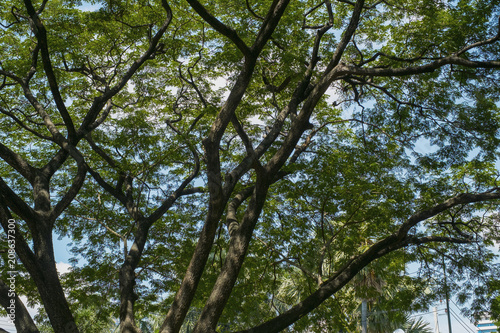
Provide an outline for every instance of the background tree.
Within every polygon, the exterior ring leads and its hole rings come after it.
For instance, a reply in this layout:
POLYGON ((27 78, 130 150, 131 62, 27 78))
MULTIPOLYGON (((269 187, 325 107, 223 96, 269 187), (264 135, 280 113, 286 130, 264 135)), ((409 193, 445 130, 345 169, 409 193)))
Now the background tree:
MULTIPOLYGON (((65 0, 8 0, 1 4, 0 94, 0 220, 7 235, 11 218, 15 220, 16 252, 19 258, 18 294, 28 295, 29 302, 42 304, 54 332, 83 332, 89 309, 98 305, 102 322, 118 317, 121 332, 139 332, 151 313, 163 314, 160 332, 177 332, 192 322, 194 332, 232 331, 277 332, 292 326, 297 332, 318 325, 349 327, 346 315, 330 316, 335 309, 350 304, 351 280, 372 262, 387 267, 387 279, 397 284, 404 280, 408 263, 423 263, 413 283, 419 287, 441 271, 444 257, 460 302, 476 296, 475 311, 481 311, 482 297, 497 297, 485 288, 496 272, 487 245, 498 238, 498 222, 491 218, 500 197, 497 181, 498 134, 499 3, 495 1, 271 1, 243 2, 153 1, 95 1, 96 11, 83 11, 77 2, 65 0), (57 272, 52 237, 65 235, 73 241, 74 269, 61 277, 57 272)), ((16 297, 17 329, 23 332, 39 332, 20 299, 16 297)), ((5 308, 9 301, 4 268, 0 288, 0 302, 5 308)))

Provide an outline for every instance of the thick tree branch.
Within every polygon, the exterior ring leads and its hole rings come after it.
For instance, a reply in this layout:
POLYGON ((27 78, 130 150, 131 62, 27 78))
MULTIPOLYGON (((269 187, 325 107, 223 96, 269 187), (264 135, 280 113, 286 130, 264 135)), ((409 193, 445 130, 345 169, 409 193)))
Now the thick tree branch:
MULTIPOLYGON (((235 185, 240 179, 271 146, 279 136, 286 120, 288 116, 296 114, 298 105, 306 98, 308 88, 310 84, 312 72, 317 61, 317 53, 313 52, 311 63, 307 71, 297 85, 293 93, 287 106, 280 111, 271 129, 255 149, 255 153, 253 153, 247 149, 247 156, 241 161, 239 165, 230 172, 226 177, 226 182, 223 191, 225 193, 231 193, 235 185)), ((324 28, 317 38, 315 46, 319 47, 319 41, 324 33, 328 30, 324 28)))
POLYGON ((278 24, 286 9, 289 3, 289 0, 274 0, 266 16, 259 32, 251 49, 252 54, 256 56, 260 53, 263 48, 267 43, 278 24))
POLYGON ((456 56, 461 55, 470 50, 474 48, 480 47, 485 45, 492 44, 500 40, 500 15, 498 18, 498 30, 497 35, 493 37, 486 40, 477 42, 467 46, 462 49, 455 54, 458 55, 456 56))
POLYGON ((33 183, 36 171, 34 167, 33 167, 25 160, 21 156, 10 149, 6 146, 0 143, 0 157, 23 176, 27 180, 32 184, 33 183))
POLYGON ((443 66, 450 64, 460 64, 469 67, 480 67, 487 68, 500 67, 500 62, 496 61, 488 62, 479 62, 469 61, 453 55, 448 57, 438 60, 426 65, 402 68, 377 68, 365 69, 347 65, 340 63, 333 68, 330 72, 327 71, 325 75, 311 92, 294 124, 292 124, 292 128, 279 151, 275 154, 266 167, 268 170, 279 169, 290 154, 296 143, 308 125, 308 120, 317 103, 331 83, 337 78, 347 75, 352 74, 374 76, 399 76, 417 74, 433 71, 443 66))
POLYGON ((363 60, 363 56, 360 50, 358 49, 357 49, 362 59, 361 60, 357 65, 359 67, 363 66, 369 63, 374 61, 380 57, 382 57, 399 62, 412 63, 416 62, 420 60, 437 60, 434 58, 427 58, 423 56, 431 49, 431 48, 437 46, 435 45, 429 45, 427 48, 422 51, 420 55, 412 58, 404 58, 391 55, 387 54, 383 52, 377 52, 367 60, 363 60))
POLYGON ((296 147, 294 152, 291 156, 289 160, 288 165, 295 163, 302 153, 311 145, 313 137, 324 128, 329 125, 336 123, 342 123, 347 121, 345 120, 338 120, 340 121, 332 122, 327 122, 313 129, 307 136, 304 141, 301 145, 296 147))
MULTIPOLYGON (((370 6, 364 6, 364 9, 372 9, 379 5, 379 4, 383 3, 388 4, 386 1, 382 0, 381 1, 377 1, 377 2, 370 6)), ((342 3, 350 4, 348 5, 354 6, 357 4, 353 2, 348 0, 335 0, 342 3)))
POLYGON ((232 201, 228 205, 226 217, 226 226, 230 235, 231 237, 239 226, 239 223, 236 214, 238 208, 253 192, 256 186, 251 186, 243 189, 243 190, 236 194, 232 201))
POLYGON ((32 63, 30 68, 28 72, 24 81, 28 84, 36 72, 37 68, 38 59, 40 50, 40 43, 35 44, 35 48, 32 52, 32 63))
POLYGON ((178 198, 189 193, 190 192, 185 191, 186 188, 193 180, 199 174, 200 166, 200 162, 198 154, 195 148, 191 145, 189 145, 191 149, 193 155, 194 163, 194 168, 190 174, 167 199, 165 199, 161 206, 156 210, 146 219, 148 224, 151 225, 162 216, 164 215, 167 210, 171 208, 178 198))
POLYGON ((235 30, 227 26, 211 14, 201 3, 196 0, 186 0, 189 4, 198 14, 205 21, 215 30, 223 35, 232 41, 238 48, 242 52, 245 57, 249 57, 251 53, 250 49, 245 43, 239 36, 235 30))
POLYGON ((203 228, 198 239, 198 242, 187 269, 179 289, 160 329, 160 333, 177 333, 180 329, 188 311, 195 294, 199 282, 204 271, 207 260, 209 256, 217 229, 219 219, 222 214, 225 203, 222 197, 215 197, 211 196, 209 200, 209 208, 205 219, 203 228))
MULTIPOLYGON (((247 57, 242 70, 228 98, 212 127, 209 136, 204 141, 208 170, 209 189, 213 188, 212 195, 222 196, 224 192, 228 194, 239 179, 227 179, 228 186, 223 191, 222 186, 222 180, 220 168, 219 151, 219 144, 229 122, 234 117, 234 113, 242 98, 252 77, 254 70, 256 59, 264 46, 271 36, 286 8, 288 1, 275 0, 271 6, 269 11, 252 48, 252 58, 247 57), (215 191, 220 192, 217 195, 215 191)), ((240 169, 244 169, 248 167, 253 163, 254 157, 247 158, 240 169)), ((225 196, 227 201, 227 194, 225 196)))
POLYGON ((9 28, 15 24, 21 23, 19 17, 23 17, 20 13, 19 15, 19 10, 16 6, 12 6, 11 9, 11 13, 15 20, 15 21, 6 25, 5 25, 1 22, 0 21, 0 26, 4 28, 4 29, 8 29, 9 28))
POLYGON ((69 155, 68 151, 65 149, 61 148, 41 170, 41 171, 46 177, 51 178, 60 168, 64 163, 68 157, 69 155))
POLYGON ((3 202, 9 206, 16 214, 25 220, 29 221, 33 220, 36 214, 34 210, 28 205, 9 187, 2 177, 0 177, 0 196, 3 202))
MULTIPOLYGON (((30 0, 24 0, 25 6, 33 24, 33 29, 39 45, 44 69, 50 89, 58 110, 62 117, 66 127, 70 141, 74 142, 76 139, 76 133, 74 125, 70 115, 66 107, 58 85, 57 81, 51 61, 47 38, 47 32, 45 27, 39 17, 39 13, 35 9, 30 0)), ((43 3, 41 9, 43 9, 45 3, 43 3)))
POLYGON ((330 62, 329 63, 325 72, 328 73, 339 64, 345 50, 356 30, 358 26, 365 1, 363 0, 357 0, 353 10, 353 12, 348 26, 344 32, 342 37, 334 53, 330 62))
POLYGON ((257 180, 246 210, 239 227, 233 232, 224 264, 207 301, 206 302, 199 319, 194 329, 194 333, 214 332, 223 310, 226 305, 246 255, 251 238, 255 227, 263 207, 266 200, 267 192, 272 181, 267 174, 257 173, 257 180))
POLYGON ((112 109, 113 105, 111 98, 107 101, 106 106, 100 117, 95 120, 88 128, 88 133, 89 133, 102 124, 106 120, 110 113, 112 109))
POLYGON ((103 179, 99 173, 91 168, 87 165, 88 171, 96 182, 107 192, 109 193, 119 201, 121 202, 124 207, 127 207, 127 199, 125 195, 122 190, 121 186, 116 188, 114 187, 103 179))
POLYGON ((253 16, 258 19, 263 21, 265 18, 261 16, 256 13, 255 12, 251 7, 248 0, 245 0, 246 4, 246 6, 248 10, 252 15, 253 16))
MULTIPOLYGON (((150 60, 153 55, 163 46, 159 45, 160 40, 168 28, 172 20, 172 11, 166 0, 161 1, 163 7, 167 14, 167 18, 152 39, 148 48, 139 59, 135 61, 121 78, 118 83, 98 97, 94 98, 93 102, 78 131, 78 136, 82 137, 87 134, 90 130, 95 128, 100 124, 99 120, 96 122, 98 116, 102 109, 110 99, 123 89, 127 83, 132 77, 147 60, 150 60)), ((105 119, 108 109, 101 118, 105 119)))
POLYGON ((238 135, 242 141, 245 147, 248 156, 252 156, 256 154, 253 148, 252 143, 250 139, 245 131, 243 127, 237 118, 235 114, 231 120, 231 121, 238 135))
POLYGON ((376 243, 363 253, 351 260, 335 273, 314 292, 303 300, 282 314, 256 327, 246 330, 240 331, 237 333, 276 333, 281 331, 292 324, 300 318, 306 315, 315 309, 328 298, 334 294, 344 286, 365 267, 372 262, 381 257, 411 244, 423 244, 433 242, 442 242, 467 243, 469 240, 447 237, 411 237, 398 241, 394 235, 392 235, 376 243))
POLYGON ((318 288, 318 290, 282 314, 271 320, 258 326, 248 330, 241 331, 238 333, 265 333, 278 332, 286 328, 300 318, 316 308, 325 300, 339 290, 353 278, 361 269, 365 267, 371 262, 387 254, 412 244, 419 245, 434 242, 470 243, 470 238, 460 238, 437 236, 426 236, 422 237, 414 236, 408 236, 408 232, 413 226, 446 210, 456 205, 484 201, 500 199, 500 192, 498 187, 487 192, 476 194, 461 194, 429 209, 417 213, 413 215, 401 226, 397 232, 377 242, 364 252, 348 262, 331 277, 318 288))
MULTIPOLYGON (((33 242, 33 252, 26 242, 17 224, 19 221, 15 221, 15 228, 16 252, 35 283, 49 317, 53 328, 56 333, 65 333, 69 329, 70 325, 75 328, 72 332, 78 332, 58 277, 54 259, 52 239, 52 229, 48 225, 43 214, 33 214, 27 218, 16 212, 16 214, 25 220, 30 228, 33 242)), ((0 221, 4 230, 8 234, 9 228, 8 221, 13 219, 8 207, 10 200, 3 200, 1 192, 0 195, 0 221)))
POLYGON ((398 233, 398 238, 401 239, 407 236, 408 231, 420 222, 435 216, 455 206, 485 201, 500 199, 500 188, 495 188, 486 192, 476 194, 470 193, 461 193, 447 200, 428 209, 416 213, 410 217, 407 221, 402 224, 398 233))
POLYGON ((500 68, 500 61, 473 61, 462 58, 455 55, 451 55, 431 62, 427 64, 419 66, 412 66, 397 68, 362 68, 344 64, 339 66, 339 72, 345 74, 363 75, 372 76, 382 76, 386 77, 391 76, 405 76, 426 73, 432 72, 446 65, 458 65, 470 68, 500 68))
MULTIPOLYGON (((118 163, 108 154, 100 147, 96 144, 92 137, 92 136, 91 132, 89 134, 85 136, 86 141, 88 142, 94 152, 95 152, 105 161, 113 168, 116 169, 118 168, 118 163)), ((117 188, 118 190, 121 188, 117 188)), ((117 171, 122 171, 120 170, 119 170, 117 171)))
POLYGON ((23 83, 22 86, 23 91, 26 98, 30 103, 42 119, 45 125, 51 134, 55 142, 62 147, 67 143, 67 141, 57 128, 56 124, 52 120, 50 116, 42 105, 34 95, 28 85, 23 83))
POLYGON ((80 191, 86 177, 87 171, 86 165, 81 161, 78 165, 77 173, 74 178, 71 186, 57 204, 56 204, 51 213, 52 217, 54 220, 61 215, 64 211, 71 203, 80 191))
POLYGON ((66 139, 62 135, 57 128, 57 127, 52 121, 50 116, 43 107, 38 100, 33 94, 26 81, 18 77, 12 73, 6 71, 0 70, 0 74, 1 74, 12 79, 20 85, 23 91, 26 98, 36 111, 42 119, 45 125, 53 137, 53 141, 60 145, 62 147, 67 143, 66 139))
MULTIPOLYGON (((125 192, 124 194, 119 187, 115 188, 105 182, 97 172, 90 170, 93 177, 125 206, 136 223, 136 230, 133 243, 125 258, 125 260, 120 270, 120 292, 121 296, 120 319, 120 326, 123 332, 139 332, 135 324, 134 313, 134 306, 137 296, 134 291, 135 281, 135 270, 141 258, 148 236, 149 230, 153 224, 167 212, 180 196, 197 192, 195 191, 185 191, 187 187, 191 182, 199 173, 200 165, 198 154, 195 147, 185 138, 193 156, 195 163, 195 167, 188 177, 184 180, 172 194, 164 200, 162 204, 149 217, 144 217, 140 211, 138 205, 134 202, 132 192, 132 176, 127 176, 124 178, 125 192)), ((102 150, 97 149, 110 165, 116 167, 116 163, 106 154, 102 150)), ((170 122, 169 125, 179 135, 185 137, 170 122)), ((89 137, 89 141, 95 151, 97 147, 89 137)))
POLYGON ((281 168, 290 155, 306 129, 310 127, 309 119, 317 104, 333 81, 337 78, 345 74, 339 66, 342 55, 358 26, 361 13, 363 8, 364 0, 358 0, 352 14, 350 22, 344 33, 342 38, 332 58, 325 71, 323 76, 314 87, 309 87, 309 84, 313 69, 317 60, 317 50, 322 36, 330 27, 326 26, 317 32, 313 57, 305 76, 303 80, 297 89, 301 94, 292 99, 289 105, 291 110, 296 110, 299 102, 305 99, 299 114, 292 123, 292 127, 283 144, 275 155, 271 158, 266 166, 266 170, 273 174, 281 168))

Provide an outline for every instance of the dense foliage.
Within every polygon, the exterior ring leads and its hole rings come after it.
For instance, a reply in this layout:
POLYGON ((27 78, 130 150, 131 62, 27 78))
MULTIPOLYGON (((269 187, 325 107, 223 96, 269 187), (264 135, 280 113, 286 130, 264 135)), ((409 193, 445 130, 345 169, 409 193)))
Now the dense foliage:
POLYGON ((287 1, 110 0, 83 2, 72 0, 9 0, 0 2, 0 215, 5 253, 1 258, 0 303, 6 310, 14 300, 18 332, 105 332, 119 327, 121 332, 276 332, 284 330, 302 332, 358 331, 359 309, 362 299, 384 316, 370 318, 373 332, 382 330, 379 318, 412 329, 424 329, 420 322, 408 323, 408 312, 425 308, 450 290, 471 316, 498 311, 498 270, 492 248, 499 239, 498 198, 500 51, 500 1, 390 0, 287 1), (74 257, 70 273, 58 274, 53 243, 55 237, 69 239, 74 257), (9 293, 9 238, 14 239, 17 258, 16 297, 9 293), (41 305, 40 318, 32 319, 20 297, 26 295, 29 305, 41 305))

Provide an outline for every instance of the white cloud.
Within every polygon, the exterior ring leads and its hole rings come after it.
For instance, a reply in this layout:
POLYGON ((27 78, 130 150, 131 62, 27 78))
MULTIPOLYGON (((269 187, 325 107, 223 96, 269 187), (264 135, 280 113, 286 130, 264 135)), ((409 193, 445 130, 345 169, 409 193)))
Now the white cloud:
POLYGON ((67 263, 62 262, 58 262, 57 264, 56 262, 56 267, 59 274, 60 275, 67 273, 71 270, 71 265, 67 263))

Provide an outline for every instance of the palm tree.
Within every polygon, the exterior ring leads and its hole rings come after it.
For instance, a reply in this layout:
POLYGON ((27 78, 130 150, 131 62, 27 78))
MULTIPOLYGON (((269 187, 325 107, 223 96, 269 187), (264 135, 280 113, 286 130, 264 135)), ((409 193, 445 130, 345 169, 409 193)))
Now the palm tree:
POLYGON ((386 312, 378 313, 376 312, 370 316, 368 324, 368 333, 392 333, 396 331, 401 330, 405 333, 432 333, 433 331, 429 324, 421 318, 412 318, 410 314, 404 314, 401 316, 388 316, 386 312))
POLYGON ((433 331, 429 324, 426 322, 420 317, 421 318, 414 318, 407 320, 402 329, 406 333, 432 333, 433 331))

